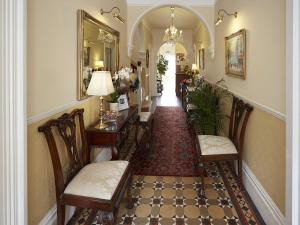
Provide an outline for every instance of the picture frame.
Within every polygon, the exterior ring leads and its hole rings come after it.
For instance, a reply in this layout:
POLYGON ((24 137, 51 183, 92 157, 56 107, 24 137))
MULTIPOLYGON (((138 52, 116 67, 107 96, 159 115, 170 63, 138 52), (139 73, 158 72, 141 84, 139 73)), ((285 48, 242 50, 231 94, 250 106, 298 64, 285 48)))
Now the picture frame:
POLYGON ((242 79, 246 79, 246 29, 242 29, 235 33, 234 33, 227 37, 225 37, 225 67, 226 75, 239 78, 242 79))
POLYGON ((202 47, 199 51, 199 68, 200 70, 204 70, 205 68, 205 49, 203 48, 202 47))
POLYGON ((126 94, 121 95, 118 99, 119 107, 119 111, 121 111, 129 108, 128 99, 126 94))

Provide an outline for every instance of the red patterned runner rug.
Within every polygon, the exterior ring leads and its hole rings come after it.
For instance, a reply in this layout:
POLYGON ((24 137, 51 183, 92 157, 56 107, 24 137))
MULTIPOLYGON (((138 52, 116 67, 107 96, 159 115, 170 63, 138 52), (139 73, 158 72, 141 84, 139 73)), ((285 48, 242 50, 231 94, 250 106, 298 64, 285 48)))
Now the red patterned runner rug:
POLYGON ((164 107, 158 106, 155 111, 154 115, 153 134, 152 143, 149 150, 143 149, 140 153, 136 161, 135 170, 136 175, 170 176, 198 176, 200 175, 199 171, 194 169, 194 164, 197 159, 197 155, 194 142, 194 138, 189 133, 186 121, 186 114, 181 107, 164 107))

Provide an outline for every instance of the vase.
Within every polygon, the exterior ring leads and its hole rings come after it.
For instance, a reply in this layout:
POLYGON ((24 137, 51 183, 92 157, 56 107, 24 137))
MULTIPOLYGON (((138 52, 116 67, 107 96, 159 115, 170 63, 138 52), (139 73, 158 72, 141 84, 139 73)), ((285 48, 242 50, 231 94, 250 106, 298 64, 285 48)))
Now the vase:
POLYGON ((112 111, 118 113, 119 109, 119 103, 109 103, 110 107, 110 111, 112 111))

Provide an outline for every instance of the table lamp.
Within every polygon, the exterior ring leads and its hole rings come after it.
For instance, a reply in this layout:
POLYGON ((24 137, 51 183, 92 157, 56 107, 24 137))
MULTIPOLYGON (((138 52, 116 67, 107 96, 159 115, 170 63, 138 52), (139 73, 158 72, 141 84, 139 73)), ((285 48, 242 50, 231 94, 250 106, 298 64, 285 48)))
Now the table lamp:
POLYGON ((100 60, 99 61, 95 61, 95 64, 96 70, 102 70, 104 67, 104 62, 100 60))
POLYGON ((103 105, 103 100, 104 102, 103 96, 106 96, 114 92, 114 87, 112 82, 111 73, 108 71, 95 71, 93 74, 87 90, 87 94, 90 95, 96 96, 100 96, 100 114, 99 112, 100 118, 100 123, 98 127, 99 129, 103 129, 107 127, 107 125, 103 121, 104 110, 103 105))

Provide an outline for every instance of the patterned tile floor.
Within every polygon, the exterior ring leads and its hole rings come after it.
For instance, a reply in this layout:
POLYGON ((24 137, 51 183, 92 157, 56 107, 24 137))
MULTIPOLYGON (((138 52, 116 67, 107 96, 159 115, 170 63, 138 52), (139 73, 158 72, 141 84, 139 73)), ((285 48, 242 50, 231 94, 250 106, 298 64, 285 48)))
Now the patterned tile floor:
MULTIPOLYGON (((264 224, 260 218, 249 204, 243 193, 239 190, 236 184, 234 176, 231 176, 227 166, 224 164, 221 171, 221 166, 214 165, 207 168, 208 175, 205 179, 205 196, 201 196, 200 192, 201 188, 201 182, 199 177, 181 177, 159 176, 134 176, 132 186, 132 194, 135 201, 135 205, 133 209, 125 209, 125 199, 119 208, 117 224, 131 225, 129 224, 141 225, 145 224, 154 225, 158 224, 165 225, 179 225, 183 224, 196 225, 223 225, 248 224, 252 225, 259 224, 264 224)), ((87 210, 81 217, 80 221, 77 225, 83 224, 88 214, 87 210)), ((100 224, 95 221, 93 224, 100 224)))

